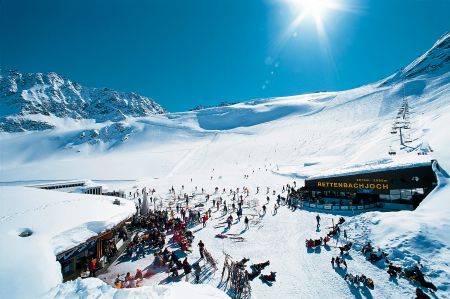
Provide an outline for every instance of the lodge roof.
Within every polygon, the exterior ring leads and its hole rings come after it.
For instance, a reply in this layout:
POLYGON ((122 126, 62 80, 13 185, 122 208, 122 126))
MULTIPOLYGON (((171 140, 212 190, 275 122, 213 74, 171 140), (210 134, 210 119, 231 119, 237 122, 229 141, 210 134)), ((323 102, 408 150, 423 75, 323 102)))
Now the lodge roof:
POLYGON ((341 168, 336 168, 323 172, 318 175, 308 177, 306 180, 312 180, 333 177, 337 177, 367 173, 395 170, 402 169, 419 167, 424 166, 431 166, 433 160, 428 156, 417 156, 413 157, 409 156, 399 158, 395 159, 389 158, 361 163, 348 165, 341 168))

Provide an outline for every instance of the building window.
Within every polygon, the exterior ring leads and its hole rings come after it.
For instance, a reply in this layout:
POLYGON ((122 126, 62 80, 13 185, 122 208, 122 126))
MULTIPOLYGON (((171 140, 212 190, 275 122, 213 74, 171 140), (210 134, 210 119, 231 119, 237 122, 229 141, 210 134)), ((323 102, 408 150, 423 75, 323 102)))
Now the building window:
POLYGON ((379 197, 381 200, 390 200, 390 195, 382 194, 380 194, 379 197))
POLYGON ((397 200, 401 198, 400 190, 390 190, 390 200, 397 200))
POLYGON ((74 273, 75 270, 74 267, 73 259, 68 259, 70 260, 67 260, 59 263, 61 263, 62 272, 63 276, 67 276, 74 273))
POLYGON ((402 188, 401 193, 401 199, 410 200, 412 195, 411 192, 411 190, 403 190, 402 188))

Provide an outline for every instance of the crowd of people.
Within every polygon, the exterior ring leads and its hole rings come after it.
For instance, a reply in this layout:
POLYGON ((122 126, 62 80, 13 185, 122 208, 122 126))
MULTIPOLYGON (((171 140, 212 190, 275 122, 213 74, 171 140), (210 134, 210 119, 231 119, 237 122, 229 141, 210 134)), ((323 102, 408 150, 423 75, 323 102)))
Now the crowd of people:
MULTIPOLYGON (((213 194, 207 194, 204 188, 201 188, 201 193, 205 199, 204 203, 193 203, 191 199, 195 196, 190 196, 186 193, 182 194, 184 187, 183 185, 180 194, 176 195, 174 186, 169 190, 177 203, 173 206, 160 211, 149 211, 145 216, 137 215, 133 218, 132 225, 146 231, 143 235, 136 235, 130 243, 132 253, 139 257, 141 253, 145 256, 145 250, 140 249, 141 243, 143 248, 155 249, 153 267, 165 267, 171 277, 179 277, 182 270, 187 280, 193 271, 196 284, 200 281, 201 266, 198 262, 191 264, 186 257, 180 259, 175 252, 165 248, 167 234, 173 234, 169 242, 189 255, 193 250, 194 235, 190 228, 199 224, 205 227, 213 212, 219 212, 226 217, 224 222, 229 232, 234 222, 238 223, 244 217, 245 228, 249 230, 249 214, 243 214, 244 203, 249 201, 243 201, 250 196, 250 189, 246 187, 230 189, 216 187, 213 194), (227 194, 230 201, 223 199, 227 194)), ((275 199, 272 215, 276 215, 279 208, 285 206, 293 211, 302 207, 302 202, 309 200, 303 191, 295 183, 282 186, 281 194, 277 195, 275 190, 265 187, 266 202, 260 206, 264 216, 272 195, 275 199)), ((341 216, 324 237, 306 240, 306 247, 311 248, 319 246, 326 246, 333 237, 337 242, 343 231, 345 242, 342 246, 338 246, 341 255, 332 257, 331 261, 332 267, 347 269, 346 256, 354 243, 347 241, 347 230, 340 228, 346 220, 341 216)), ((436 290, 435 286, 424 279, 423 273, 419 270, 415 269, 411 271, 402 269, 389 263, 388 273, 405 277, 418 282, 424 287, 436 290)), ((345 271, 345 280, 352 284, 374 288, 374 281, 363 274, 354 275, 345 271)), ((380 250, 375 250, 369 243, 364 246, 362 251, 369 261, 375 263, 384 258, 388 262, 386 254, 380 250)), ((138 270, 135 276, 127 275, 122 279, 117 278, 122 287, 132 287, 139 284, 132 281, 134 277, 137 283, 142 275, 142 271, 138 270)), ((244 274, 251 280, 258 275, 267 281, 275 281, 276 271, 263 276, 259 270, 244 274)), ((205 258, 205 246, 201 240, 198 245, 201 260, 205 258)), ((316 229, 320 231, 321 220, 320 215, 316 215, 316 229)), ((262 193, 260 187, 256 187, 256 194, 262 193)), ((418 294, 424 293, 419 289, 418 294)))

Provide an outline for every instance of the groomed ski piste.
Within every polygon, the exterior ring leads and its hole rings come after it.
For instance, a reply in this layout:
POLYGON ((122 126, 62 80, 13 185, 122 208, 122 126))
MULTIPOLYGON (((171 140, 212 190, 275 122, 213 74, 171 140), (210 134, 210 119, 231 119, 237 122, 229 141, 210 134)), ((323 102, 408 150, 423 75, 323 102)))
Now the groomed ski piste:
MULTIPOLYGON (((270 260, 270 265, 262 273, 277 272, 276 281, 271 286, 257 278, 251 282, 251 298, 414 298, 417 285, 404 278, 390 279, 383 263, 372 264, 361 254, 360 247, 368 241, 388 254, 389 260, 403 267, 411 267, 420 262, 424 275, 438 287, 436 294, 424 289, 431 298, 450 298, 450 192, 448 172, 450 168, 450 142, 448 126, 450 122, 450 68, 448 63, 450 35, 446 35, 429 51, 402 71, 380 82, 347 91, 309 94, 284 98, 262 99, 229 106, 196 111, 126 119, 123 123, 132 128, 125 142, 113 141, 93 144, 78 142, 84 131, 98 129, 109 124, 81 121, 39 115, 29 116, 53 122, 57 128, 38 132, 1 133, 1 203, 0 228, 3 233, 1 251, 1 280, 5 282, 0 290, 1 298, 225 298, 232 293, 220 284, 225 252, 237 261, 245 257, 250 259, 248 265, 270 260), (62 284, 61 269, 55 257, 59 249, 84 240, 114 224, 116 215, 134 212, 135 199, 126 200, 119 206, 112 206, 112 197, 90 196, 32 189, 24 186, 43 180, 71 180, 85 178, 100 181, 112 190, 124 190, 127 194, 146 187, 155 189, 156 205, 165 208, 172 199, 168 190, 173 186, 177 193, 194 193, 190 205, 201 203, 211 208, 213 199, 221 195, 230 204, 229 190, 246 187, 250 190, 243 214, 253 218, 247 231, 243 222, 234 223, 229 231, 215 225, 224 221, 220 211, 214 213, 204 229, 201 224, 191 228, 195 237, 192 250, 186 257, 192 264, 199 259, 197 244, 201 239, 217 263, 219 269, 214 272, 205 265, 199 286, 169 279, 167 272, 156 270, 143 281, 143 286, 133 289, 114 289, 113 282, 117 274, 135 273, 136 269, 152 269, 153 255, 129 261, 115 263, 98 279, 80 279, 62 284), (316 229, 316 211, 298 209, 294 212, 282 205, 273 216, 274 192, 283 196, 282 186, 295 182, 300 187, 305 178, 320 175, 336 169, 350 169, 415 159, 417 152, 400 149, 397 137, 390 134, 392 120, 405 97, 409 100, 413 111, 411 134, 417 147, 424 142, 434 149, 427 157, 438 161, 440 168, 438 175, 439 184, 415 211, 377 212, 343 215, 346 220, 342 227, 354 245, 347 257, 348 268, 339 269, 331 266, 331 258, 338 255, 343 238, 330 240, 329 246, 308 250, 305 245, 305 239, 323 237, 340 215, 319 212, 322 222, 321 229, 316 229), (345 273, 364 274, 374 280, 374 290, 344 281, 345 273), (56 228, 53 223, 64 223, 64 209, 71 213, 66 227, 56 228), (19 238, 20 229, 30 228, 34 234, 27 238, 19 238), (214 237, 219 233, 231 236, 241 236, 242 240, 214 237), (260 217, 267 196, 271 197, 266 214, 260 217), (388 156, 390 146, 396 148, 397 156, 388 156), (207 203, 201 188, 212 196, 207 203), (67 230, 74 234, 67 238, 67 230)), ((187 283, 195 282, 192 274, 187 283)))

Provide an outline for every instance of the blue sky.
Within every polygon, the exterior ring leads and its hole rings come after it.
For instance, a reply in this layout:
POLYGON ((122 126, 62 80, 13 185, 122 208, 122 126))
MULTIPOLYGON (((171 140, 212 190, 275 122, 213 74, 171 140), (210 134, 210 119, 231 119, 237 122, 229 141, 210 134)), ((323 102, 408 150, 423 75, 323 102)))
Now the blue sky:
POLYGON ((134 91, 153 98, 170 111, 183 111, 198 105, 213 105, 223 101, 240 101, 255 98, 291 95, 321 90, 342 90, 379 80, 406 65, 433 45, 436 40, 450 29, 450 0, 326 0, 342 8, 335 10, 328 2, 327 7, 313 13, 302 4, 294 3, 308 0, 187 0, 71 1, 42 1, 0 0, 0 67, 6 69, 17 69, 24 72, 43 72, 54 71, 86 86, 112 88, 123 91, 134 91), (295 19, 305 11, 309 11, 297 26, 288 30, 295 19), (323 30, 318 30, 314 14, 322 20, 323 30))

